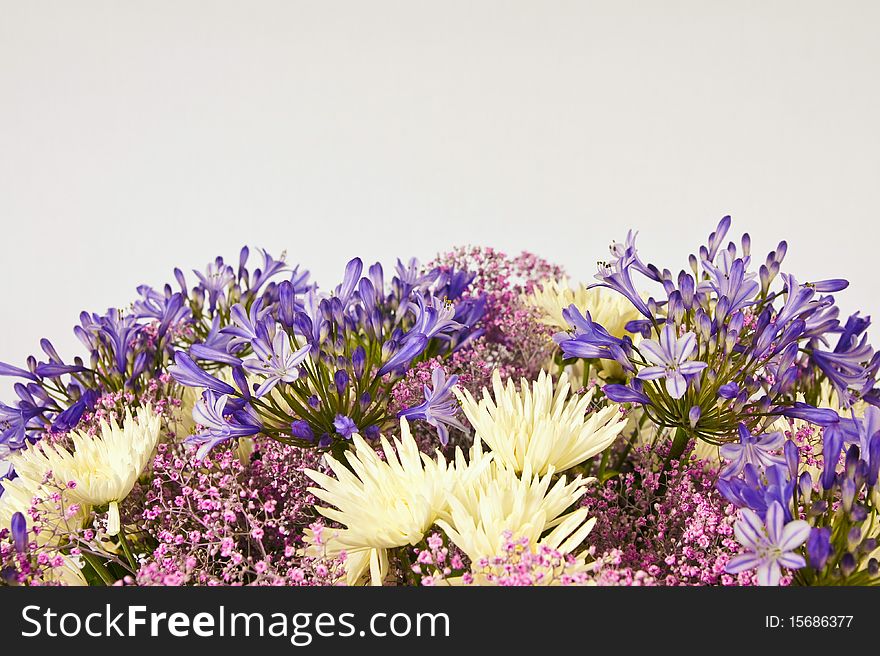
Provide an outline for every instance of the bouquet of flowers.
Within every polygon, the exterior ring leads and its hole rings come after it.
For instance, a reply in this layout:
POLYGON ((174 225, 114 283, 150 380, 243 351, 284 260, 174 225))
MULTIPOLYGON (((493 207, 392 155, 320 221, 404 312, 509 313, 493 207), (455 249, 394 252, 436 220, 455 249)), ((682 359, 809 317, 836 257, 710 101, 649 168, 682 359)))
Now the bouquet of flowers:
POLYGON ((848 287, 844 279, 799 282, 781 269, 788 245, 783 241, 761 262, 752 259, 750 236, 725 243, 731 219, 726 216, 679 273, 643 262, 632 234, 612 246, 593 283, 573 285, 562 268, 526 252, 513 258, 490 248, 462 247, 423 264, 398 260, 394 271, 352 259, 335 287, 319 288, 305 271, 261 250, 255 267, 247 247, 234 264, 219 257, 193 278, 176 268, 173 282, 159 288, 142 285, 129 308, 82 314, 74 332, 85 348, 83 355, 65 360, 46 338, 23 366, 0 364, 0 374, 16 378, 14 399, 0 405, 0 580, 7 585, 867 585, 880 584, 880 388, 876 387, 880 357, 867 341, 868 316, 841 317, 833 295, 848 287))

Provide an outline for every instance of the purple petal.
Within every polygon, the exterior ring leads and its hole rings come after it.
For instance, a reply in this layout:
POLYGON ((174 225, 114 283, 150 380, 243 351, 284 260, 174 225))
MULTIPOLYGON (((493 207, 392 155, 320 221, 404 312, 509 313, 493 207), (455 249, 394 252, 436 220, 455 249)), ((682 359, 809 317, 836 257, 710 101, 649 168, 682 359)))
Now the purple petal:
POLYGON ((764 586, 777 586, 781 577, 781 570, 778 564, 775 562, 766 563, 762 566, 758 568, 757 576, 759 585, 764 586))
POLYGON ((788 523, 781 532, 780 538, 776 543, 779 549, 785 552, 789 552, 801 546, 807 539, 810 533, 810 526, 806 521, 800 520, 796 520, 788 523))
POLYGON ((646 359, 656 365, 664 365, 668 362, 668 357, 666 353, 659 343, 653 340, 644 340, 639 346, 639 350, 645 355, 646 359))
MULTIPOLYGON (((784 527, 784 511, 779 501, 775 501, 768 506, 766 517, 766 531, 772 545, 779 545, 782 538, 784 527)), ((804 540, 807 538, 805 534, 804 540)))
POLYGON ((758 515, 750 509, 745 508, 740 511, 740 519, 734 526, 734 530, 737 540, 745 546, 757 546, 766 544, 766 540, 763 523, 758 515))
POLYGON ((680 362, 689 358, 696 348, 696 343, 695 334, 692 332, 688 332, 677 340, 676 349, 676 359, 680 362))
POLYGON ((758 555, 752 552, 746 552, 732 557, 725 567, 725 571, 732 574, 736 574, 745 571, 755 569, 761 565, 763 561, 758 555))
POLYGON ((709 365, 705 362, 699 361, 689 361, 682 363, 679 367, 679 371, 686 375, 692 375, 698 373, 707 367, 709 365))
POLYGON ((687 382, 683 375, 677 371, 668 376, 667 375, 666 386, 667 390, 673 399, 679 399, 686 393, 687 387, 687 382))
POLYGON ((806 562, 802 555, 789 552, 781 555, 777 560, 780 565, 788 569, 799 569, 806 566, 806 562))
POLYGON ((640 370, 637 375, 637 378, 644 380, 655 380, 666 376, 666 371, 665 367, 659 366, 652 366, 650 367, 646 367, 640 370))

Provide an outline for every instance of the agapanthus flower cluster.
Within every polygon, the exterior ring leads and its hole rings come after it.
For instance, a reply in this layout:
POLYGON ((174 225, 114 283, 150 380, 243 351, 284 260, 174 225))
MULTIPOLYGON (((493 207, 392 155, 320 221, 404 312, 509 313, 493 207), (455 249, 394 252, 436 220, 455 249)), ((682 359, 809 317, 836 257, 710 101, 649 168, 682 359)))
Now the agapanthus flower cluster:
POLYGON ((300 290, 307 288, 308 273, 286 267, 283 256, 279 261, 261 250, 262 264, 252 271, 248 270, 249 250, 246 246, 241 252, 236 269, 218 257, 203 271, 193 270, 198 283, 190 287, 181 269, 174 270, 175 282, 158 290, 145 284, 138 287, 138 298, 126 308, 110 308, 105 313, 83 312, 73 331, 86 350, 86 354, 66 363, 48 339, 39 340, 45 360, 30 356, 23 367, 0 363, 0 375, 21 379, 13 386, 17 399, 9 404, 0 404, 0 443, 5 449, 16 450, 40 438, 48 431, 65 433, 76 426, 84 414, 93 410, 102 394, 123 392, 135 394, 135 399, 165 374, 176 350, 197 341, 212 340, 221 326, 228 324, 231 310, 236 303, 252 304, 257 298, 268 305, 277 300, 277 289, 272 279, 287 274, 300 290))
POLYGON ((83 312, 74 330, 85 353, 65 361, 46 338, 40 341, 44 358, 29 357, 23 366, 0 365, 0 375, 16 377, 13 402, 0 404, 0 583, 25 585, 880 585, 880 358, 868 340, 869 316, 842 316, 834 297, 849 285, 843 279, 800 281, 782 268, 788 247, 784 240, 763 259, 753 258, 750 236, 728 242, 729 217, 725 217, 679 272, 644 262, 631 233, 614 245, 592 283, 569 280, 561 267, 526 252, 513 258, 491 248, 459 247, 424 266, 411 257, 389 268, 353 257, 336 283, 322 288, 305 271, 261 250, 255 267, 246 247, 235 264, 218 257, 189 279, 179 268, 164 287, 139 286, 135 302, 100 313, 83 312))
MULTIPOLYGON (((473 276, 466 271, 423 270, 414 259, 405 265, 400 260, 387 288, 382 264, 373 264, 365 273, 362 261, 356 257, 347 264, 342 281, 330 294, 285 283, 278 285, 278 303, 265 307, 259 298, 249 306, 239 303, 231 308, 231 325, 221 328, 210 340, 192 345, 188 352, 177 351, 171 373, 182 385, 208 389, 197 405, 198 419, 204 430, 192 437, 203 456, 213 447, 229 439, 261 434, 298 446, 345 450, 354 433, 374 438, 396 420, 388 408, 392 387, 416 361, 453 353, 481 334, 479 323, 484 313, 484 297, 461 297, 473 276), (229 383, 210 372, 220 366, 229 370, 229 383)), ((441 413, 431 420, 444 437, 448 422, 441 413)), ((435 395, 443 397, 442 384, 435 395)))

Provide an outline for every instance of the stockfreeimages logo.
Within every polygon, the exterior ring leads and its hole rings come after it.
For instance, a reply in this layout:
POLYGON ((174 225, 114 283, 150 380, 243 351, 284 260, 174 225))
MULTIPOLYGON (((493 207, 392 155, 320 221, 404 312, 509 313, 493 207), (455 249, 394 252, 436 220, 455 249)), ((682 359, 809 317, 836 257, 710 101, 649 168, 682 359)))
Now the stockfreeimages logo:
POLYGON ((413 637, 440 638, 450 636, 450 623, 447 613, 373 613, 359 630, 355 613, 299 612, 295 614, 255 612, 228 612, 222 605, 214 612, 154 612, 144 605, 131 605, 122 610, 114 610, 111 604, 106 604, 103 611, 84 614, 70 611, 60 612, 48 607, 29 605, 22 608, 21 617, 24 625, 20 635, 25 638, 72 638, 80 636, 118 638, 169 637, 178 638, 212 638, 235 637, 287 639, 293 646, 308 646, 317 638, 344 638, 361 637, 394 638, 413 637))

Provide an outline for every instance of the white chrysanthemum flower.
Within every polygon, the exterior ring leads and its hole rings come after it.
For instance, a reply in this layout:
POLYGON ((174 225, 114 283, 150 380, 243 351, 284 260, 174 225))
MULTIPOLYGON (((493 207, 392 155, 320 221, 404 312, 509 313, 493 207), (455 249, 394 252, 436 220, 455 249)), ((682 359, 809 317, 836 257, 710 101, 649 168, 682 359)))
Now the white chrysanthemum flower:
POLYGON ((510 378, 505 387, 497 370, 493 374, 494 401, 487 390, 483 389, 483 399, 477 402, 467 390, 455 390, 464 412, 475 431, 477 438, 484 441, 496 458, 519 473, 527 469, 543 476, 551 470, 562 472, 583 462, 608 448, 627 424, 616 404, 586 415, 592 396, 592 391, 582 396, 569 398, 570 385, 566 374, 562 375, 555 387, 550 376, 543 371, 534 383, 523 380, 519 391, 510 378))
POLYGON ((449 499, 449 514, 436 522, 453 542, 476 564, 483 558, 490 558, 502 552, 505 532, 527 539, 532 550, 545 545, 566 554, 571 553, 582 544, 595 523, 595 518, 588 519, 586 509, 580 508, 566 514, 566 510, 579 501, 586 491, 587 484, 593 480, 578 477, 568 483, 563 475, 551 486, 553 474, 549 473, 542 477, 527 471, 521 475, 494 461, 479 475, 466 482, 455 485, 449 499))
POLYGON ((536 287, 532 293, 523 295, 523 300, 526 304, 539 310, 542 314, 542 322, 559 330, 568 330, 570 327, 561 313, 573 303, 581 312, 589 311, 593 320, 603 326, 611 335, 620 338, 627 334, 625 327, 626 323, 641 316, 638 311, 623 295, 602 287, 587 288, 583 283, 572 289, 566 279, 558 281, 549 280, 536 287))
POLYGON ((136 420, 128 409, 122 427, 112 418, 109 424, 101 420, 99 436, 75 431, 71 435, 72 451, 60 445, 43 440, 11 456, 17 475, 34 482, 42 481, 48 471, 57 483, 62 486, 72 481, 76 485, 64 493, 68 499, 85 507, 109 504, 107 533, 115 536, 120 530, 119 504, 129 493, 148 462, 160 436, 161 420, 149 407, 138 409, 136 420))
POLYGON ((313 470, 305 470, 306 474, 321 487, 309 488, 315 496, 333 507, 319 507, 318 511, 324 516, 343 525, 343 529, 326 529, 323 534, 331 536, 323 546, 326 555, 334 556, 345 550, 347 582, 351 585, 359 583, 368 571, 373 585, 381 585, 388 571, 388 549, 417 544, 440 515, 446 511, 449 493, 455 480, 455 466, 449 464, 438 450, 435 460, 420 452, 406 420, 401 419, 401 439, 394 438, 394 446, 383 436, 381 442, 384 459, 359 435, 352 435, 354 450, 345 453, 350 468, 329 455, 324 456, 335 478, 313 470))

